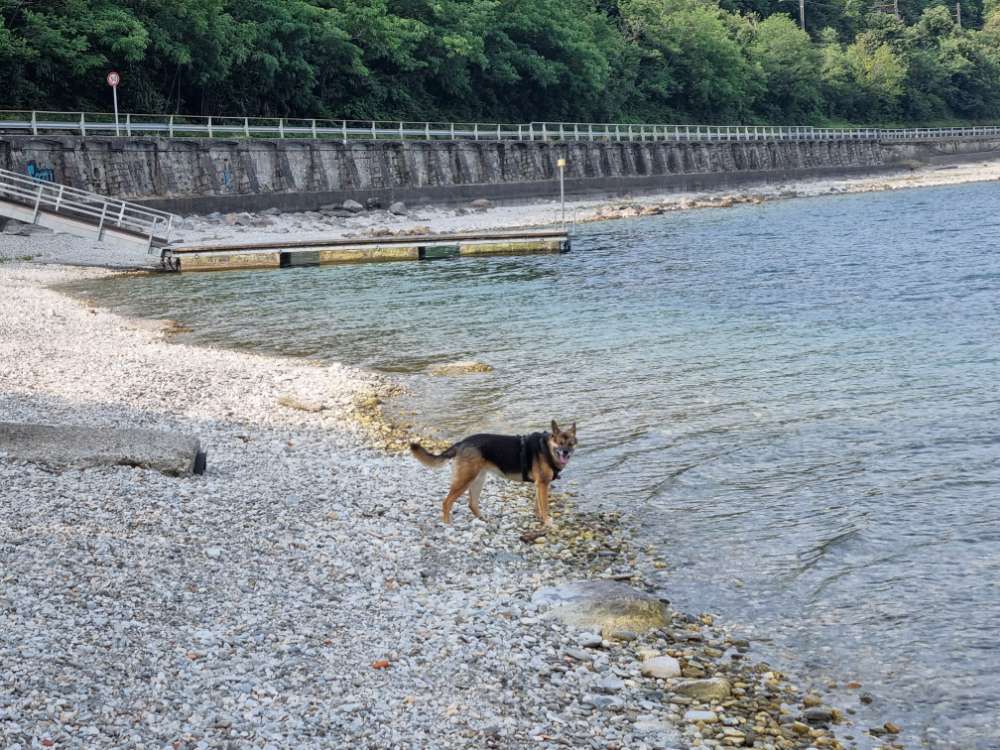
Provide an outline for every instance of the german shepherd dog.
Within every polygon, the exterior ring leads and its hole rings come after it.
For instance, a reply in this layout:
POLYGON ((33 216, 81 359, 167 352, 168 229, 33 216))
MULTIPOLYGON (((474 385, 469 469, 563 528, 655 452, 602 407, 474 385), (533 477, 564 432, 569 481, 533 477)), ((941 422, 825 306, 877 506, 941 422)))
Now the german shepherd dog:
POLYGON ((450 460, 454 460, 450 489, 443 502, 443 522, 449 524, 453 504, 465 491, 469 492, 469 508, 476 517, 482 520, 478 500, 487 475, 491 473, 515 481, 534 482, 536 489, 536 513, 543 526, 552 526, 548 513, 548 491, 551 483, 567 465, 577 444, 575 423, 563 431, 553 419, 550 432, 538 432, 523 436, 511 436, 488 434, 476 434, 459 441, 440 454, 433 454, 417 443, 410 443, 411 452, 417 460, 429 467, 438 467, 450 460))

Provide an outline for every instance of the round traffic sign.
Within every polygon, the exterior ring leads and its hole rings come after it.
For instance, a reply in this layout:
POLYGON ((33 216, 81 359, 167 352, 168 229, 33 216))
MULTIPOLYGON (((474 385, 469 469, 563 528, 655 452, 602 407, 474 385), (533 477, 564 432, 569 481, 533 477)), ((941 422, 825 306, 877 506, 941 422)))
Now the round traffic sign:
POLYGON ((107 76, 107 82, 109 86, 116 87, 120 82, 120 75, 115 71, 110 71, 107 76))

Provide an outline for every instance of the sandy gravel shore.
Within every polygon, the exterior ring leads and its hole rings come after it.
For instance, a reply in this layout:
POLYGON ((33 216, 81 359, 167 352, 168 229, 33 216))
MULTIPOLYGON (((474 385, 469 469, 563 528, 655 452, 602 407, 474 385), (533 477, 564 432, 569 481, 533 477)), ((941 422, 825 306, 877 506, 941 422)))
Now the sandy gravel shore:
MULTIPOLYGON (((436 510, 445 479, 407 460, 370 449, 353 411, 381 385, 376 377, 356 370, 170 344, 156 325, 129 321, 66 298, 45 285, 98 272, 6 264, 0 268, 0 410, 4 420, 159 428, 199 435, 210 454, 206 476, 177 479, 125 466, 61 472, 3 460, 0 445, 0 620, 0 745, 8 749, 47 746, 86 748, 499 747, 626 746, 637 712, 599 712, 583 702, 591 685, 636 658, 621 648, 596 649, 566 667, 565 649, 577 646, 578 634, 559 623, 537 620, 530 594, 544 582, 579 575, 574 565, 519 542, 516 529, 530 526, 526 505, 504 507, 488 487, 483 506, 493 522, 489 527, 460 513, 454 528, 443 529, 436 510), (314 413, 278 404, 298 400, 323 409, 314 413)), ((600 572, 622 565, 618 551, 600 560, 600 572)), ((666 704, 641 711, 666 719, 672 708, 666 704)), ((614 551, 617 531, 608 530, 604 542, 614 551)))

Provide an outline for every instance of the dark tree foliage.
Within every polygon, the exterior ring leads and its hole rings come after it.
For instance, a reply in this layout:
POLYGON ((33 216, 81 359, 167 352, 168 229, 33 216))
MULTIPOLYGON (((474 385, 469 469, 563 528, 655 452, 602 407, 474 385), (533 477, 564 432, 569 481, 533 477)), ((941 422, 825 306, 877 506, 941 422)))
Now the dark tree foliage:
POLYGON ((900 18, 870 0, 806 0, 806 30, 801 30, 797 0, 263 0, 0 0, 0 108, 108 111, 110 96, 103 77, 111 68, 121 70, 120 107, 133 112, 365 119, 522 122, 534 121, 633 122, 905 123, 986 120, 1000 115, 1000 0, 965 0, 959 27, 954 4, 935 0, 899 0, 900 18))

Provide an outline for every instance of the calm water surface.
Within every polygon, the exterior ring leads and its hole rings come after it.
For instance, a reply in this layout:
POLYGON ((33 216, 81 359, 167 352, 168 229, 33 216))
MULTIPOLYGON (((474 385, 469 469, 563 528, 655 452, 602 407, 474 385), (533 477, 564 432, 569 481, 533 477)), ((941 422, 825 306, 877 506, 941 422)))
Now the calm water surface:
POLYGON ((763 643, 767 655, 820 682, 857 680, 877 698, 869 710, 845 692, 838 705, 858 708, 861 726, 890 719, 903 726, 908 747, 1000 749, 1000 312, 1000 185, 987 184, 815 199, 688 213, 583 227, 569 255, 128 278, 77 287, 129 312, 191 322, 195 341, 347 362, 398 373, 415 391, 410 405, 445 438, 476 430, 520 432, 543 428, 551 416, 579 422, 581 449, 567 475, 586 505, 631 512, 674 567, 665 581, 668 596, 682 608, 719 612, 763 643), (444 379, 422 375, 428 364, 474 358, 494 365, 492 374, 444 379))

